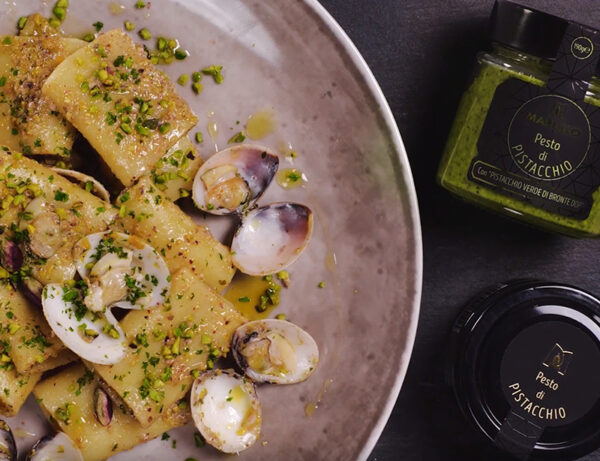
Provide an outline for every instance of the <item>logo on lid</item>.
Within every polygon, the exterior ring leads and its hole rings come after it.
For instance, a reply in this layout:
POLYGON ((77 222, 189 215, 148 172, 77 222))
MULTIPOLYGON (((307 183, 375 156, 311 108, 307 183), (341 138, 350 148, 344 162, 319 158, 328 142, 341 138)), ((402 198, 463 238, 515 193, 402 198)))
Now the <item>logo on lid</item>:
POLYGON ((543 361, 543 365, 549 368, 553 369, 557 372, 562 376, 565 375, 570 362, 573 356, 573 352, 565 350, 559 343, 555 343, 555 344, 550 350, 543 361))
POLYGON ((588 38, 584 36, 581 36, 574 39, 571 44, 571 52, 573 56, 577 59, 584 60, 588 58, 592 55, 593 51, 593 45, 592 41, 588 38))

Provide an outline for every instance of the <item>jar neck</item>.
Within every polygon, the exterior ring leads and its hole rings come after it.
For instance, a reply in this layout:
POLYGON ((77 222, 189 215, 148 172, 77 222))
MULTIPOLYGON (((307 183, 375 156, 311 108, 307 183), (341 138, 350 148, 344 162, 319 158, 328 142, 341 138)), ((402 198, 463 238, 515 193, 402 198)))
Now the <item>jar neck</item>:
MULTIPOLYGON (((500 61, 504 61, 510 65, 537 77, 546 82, 552 70, 553 62, 547 59, 520 51, 496 42, 492 42, 493 50, 492 54, 500 61)), ((600 77, 595 75, 590 80, 587 95, 596 99, 600 99, 600 77)))
POLYGON ((493 54, 509 62, 526 67, 530 66, 541 72, 549 74, 552 67, 552 63, 550 60, 521 51, 507 46, 497 42, 492 43, 493 49, 493 54))

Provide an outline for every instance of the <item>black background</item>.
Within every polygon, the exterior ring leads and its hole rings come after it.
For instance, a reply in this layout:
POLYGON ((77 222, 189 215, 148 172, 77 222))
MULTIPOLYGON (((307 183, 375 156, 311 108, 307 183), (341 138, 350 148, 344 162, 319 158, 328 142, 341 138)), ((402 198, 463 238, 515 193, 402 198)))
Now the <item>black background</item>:
MULTIPOLYGON (((406 379, 391 417, 369 460, 374 461, 407 460, 501 460, 507 458, 498 454, 463 419, 448 388, 443 384, 443 367, 448 333, 455 317, 464 303, 478 291, 496 282, 519 277, 532 277, 573 284, 600 296, 600 242, 593 240, 577 240, 532 229, 461 202, 436 185, 434 178, 438 162, 462 92, 468 80, 477 51, 488 47, 485 35, 487 21, 493 5, 490 0, 320 0, 351 38, 373 71, 390 105, 405 143, 416 185, 420 207, 424 252, 423 294, 416 343, 406 379)), ((521 0, 525 4, 600 28, 600 0, 521 0)), ((600 451, 581 459, 600 460, 600 451)))

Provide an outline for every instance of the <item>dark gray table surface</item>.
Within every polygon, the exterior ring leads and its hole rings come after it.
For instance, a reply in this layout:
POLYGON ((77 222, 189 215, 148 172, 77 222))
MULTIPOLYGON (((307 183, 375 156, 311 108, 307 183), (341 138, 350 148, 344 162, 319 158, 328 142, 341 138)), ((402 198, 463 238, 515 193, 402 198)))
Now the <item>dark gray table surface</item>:
MULTIPOLYGON (((592 240, 577 240, 535 230, 486 212, 456 199, 435 184, 435 172, 460 97, 470 73, 476 51, 486 48, 485 29, 494 0, 320 0, 351 38, 371 68, 389 102, 406 146, 419 198, 424 248, 424 273, 421 311, 415 347, 404 385, 388 423, 369 460, 374 461, 407 460, 501 460, 506 458, 498 454, 463 419, 448 388, 443 383, 444 352, 450 327, 461 306, 478 291, 499 281, 522 277, 532 277, 573 284, 600 296, 599 242, 592 240)), ((521 0, 525 4, 600 28, 600 0, 521 0)), ((600 451, 585 457, 585 461, 600 460, 600 451)))

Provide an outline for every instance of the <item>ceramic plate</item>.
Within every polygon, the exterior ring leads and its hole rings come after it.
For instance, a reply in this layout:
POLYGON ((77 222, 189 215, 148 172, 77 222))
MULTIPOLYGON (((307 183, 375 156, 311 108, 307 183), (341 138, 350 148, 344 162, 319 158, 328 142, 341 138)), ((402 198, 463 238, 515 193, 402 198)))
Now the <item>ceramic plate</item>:
MULTIPOLYGON (((224 148, 231 135, 243 128, 249 115, 266 109, 274 114, 278 129, 261 142, 281 152, 281 168, 294 166, 308 178, 305 187, 285 191, 274 183, 259 203, 284 200, 304 202, 315 211, 315 232, 308 249, 290 269, 293 284, 282 293, 282 303, 273 313, 281 313, 310 332, 320 346, 320 366, 307 382, 288 386, 261 386, 258 390, 263 406, 263 435, 261 441, 240 456, 245 460, 337 460, 366 459, 382 430, 398 394, 408 363, 416 330, 421 284, 421 240, 415 192, 404 147, 388 106, 369 69, 343 31, 315 0, 220 1, 216 0, 152 0, 150 9, 134 10, 134 0, 121 0, 126 9, 118 16, 109 12, 120 4, 94 0, 71 0, 64 31, 79 36, 92 30, 92 22, 103 21, 105 30, 122 26, 126 18, 158 35, 176 37, 191 56, 164 69, 172 78, 214 64, 224 65, 225 82, 218 86, 205 77, 203 93, 196 97, 189 88, 178 87, 200 119, 197 129, 205 135, 200 151, 207 158, 216 148, 224 148), (280 146, 291 144, 298 154, 293 164, 284 156, 280 146), (210 113, 219 130, 214 140, 207 133, 210 113)), ((209 459, 223 459, 213 448, 194 448, 192 426, 172 431, 169 442, 157 439, 114 457, 119 460, 209 459), (177 450, 172 449, 172 439, 177 440, 177 450)), ((0 1, 0 33, 13 33, 18 16, 38 11, 48 15, 53 3, 39 0, 0 1)), ((31 442, 43 431, 36 405, 32 400, 12 422, 35 434, 23 443, 31 442)), ((225 221, 209 222, 218 237, 226 236, 225 221)))

